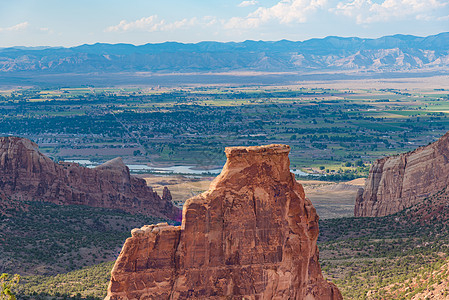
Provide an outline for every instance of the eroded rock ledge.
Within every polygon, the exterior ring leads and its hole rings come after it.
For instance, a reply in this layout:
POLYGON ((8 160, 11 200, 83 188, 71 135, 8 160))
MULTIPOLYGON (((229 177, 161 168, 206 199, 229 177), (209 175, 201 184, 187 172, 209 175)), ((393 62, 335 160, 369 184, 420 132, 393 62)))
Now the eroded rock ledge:
POLYGON ((41 153, 36 144, 25 138, 13 137, 0 137, 0 190, 6 196, 12 199, 34 201, 44 201, 62 205, 83 205, 123 210, 128 212, 174 219, 181 213, 172 203, 170 192, 166 190, 162 198, 148 186, 143 179, 130 175, 128 167, 124 164, 121 158, 117 158, 95 168, 91 169, 80 166, 75 163, 56 163, 41 153))
POLYGON ((419 148, 414 151, 380 159, 373 163, 366 182, 364 190, 360 190, 355 203, 355 217, 374 217, 383 216, 395 213, 414 205, 418 204, 428 197, 437 193, 448 193, 447 189, 449 182, 449 133, 447 133, 437 141, 427 146, 419 148))
POLYGON ((240 147, 226 148, 227 161, 221 173, 212 183, 209 190, 186 201, 183 210, 182 226, 170 226, 166 224, 151 225, 132 230, 132 237, 127 239, 113 270, 106 299, 251 299, 343 299, 335 285, 324 280, 318 261, 318 251, 316 243, 318 235, 318 216, 310 201, 305 197, 303 188, 290 172, 288 154, 291 147, 284 145, 271 145, 258 147, 240 147))

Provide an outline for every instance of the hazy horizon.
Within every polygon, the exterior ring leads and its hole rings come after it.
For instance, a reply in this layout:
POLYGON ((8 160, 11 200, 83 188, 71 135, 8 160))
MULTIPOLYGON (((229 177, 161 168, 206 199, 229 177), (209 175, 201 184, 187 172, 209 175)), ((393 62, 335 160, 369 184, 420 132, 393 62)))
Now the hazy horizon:
POLYGON ((296 41, 333 36, 373 38, 398 34, 426 36, 446 31, 449 18, 449 2, 441 0, 427 0, 421 1, 405 0, 234 0, 223 2, 184 1, 172 0, 163 2, 136 0, 131 5, 120 0, 104 1, 69 1, 45 0, 37 2, 32 0, 20 0, 0 4, 0 47, 25 46, 71 47, 76 45, 100 43, 122 43, 138 45, 171 41, 186 43, 195 43, 203 41, 212 41, 223 42, 253 40, 275 41, 284 39, 296 41))
POLYGON ((427 36, 399 33, 387 35, 382 35, 375 37, 353 36, 344 36, 330 35, 322 37, 316 37, 299 40, 280 39, 276 40, 258 40, 250 39, 238 41, 228 41, 208 40, 204 40, 193 42, 182 42, 178 41, 170 40, 159 42, 151 42, 139 44, 137 43, 132 43, 118 42, 116 43, 100 42, 77 44, 70 46, 66 46, 58 45, 54 46, 44 45, 29 46, 21 45, 5 46, 0 46, 0 48, 15 48, 13 47, 22 48, 71 48, 86 45, 104 44, 109 45, 118 45, 122 44, 127 45, 132 45, 137 47, 147 45, 155 45, 169 43, 173 43, 189 45, 189 44, 212 43, 234 43, 255 42, 259 42, 274 43, 282 41, 297 42, 303 42, 316 39, 320 40, 332 37, 345 38, 352 38, 373 40, 386 37, 403 36, 411 36, 419 38, 424 38, 432 36, 436 36, 442 34, 449 33, 449 31, 444 31, 433 34, 427 36))

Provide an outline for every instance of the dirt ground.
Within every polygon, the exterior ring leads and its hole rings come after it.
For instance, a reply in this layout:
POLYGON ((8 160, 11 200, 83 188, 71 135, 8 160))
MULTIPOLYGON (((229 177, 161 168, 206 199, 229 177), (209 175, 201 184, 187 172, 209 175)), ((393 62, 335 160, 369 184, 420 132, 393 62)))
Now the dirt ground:
MULTIPOLYGON (((318 181, 299 181, 304 187, 307 196, 313 203, 321 219, 325 219, 343 217, 349 217, 353 216, 355 198, 357 193, 358 189, 363 187, 365 183, 365 179, 357 179, 352 181, 341 183, 318 181)), ((170 189, 174 203, 181 208, 186 199, 201 193, 208 189, 213 177, 193 178, 182 176, 163 176, 149 175, 145 174, 139 176, 145 179, 148 185, 152 187, 160 196, 165 185, 170 189)))
POLYGON ((191 178, 184 176, 179 175, 171 176, 163 176, 149 175, 145 174, 140 176, 145 179, 148 185, 152 187, 160 195, 162 195, 162 191, 165 186, 169 188, 170 192, 171 192, 174 203, 180 207, 182 207, 183 203, 188 199, 207 190, 211 182, 214 178, 213 177, 191 178))
POLYGON ((312 202, 316 209, 321 219, 337 218, 342 217, 352 217, 354 214, 354 207, 356 195, 359 188, 363 188, 365 182, 365 178, 358 179, 342 183, 326 182, 315 181, 317 182, 306 181, 300 182, 304 187, 306 195, 312 202))

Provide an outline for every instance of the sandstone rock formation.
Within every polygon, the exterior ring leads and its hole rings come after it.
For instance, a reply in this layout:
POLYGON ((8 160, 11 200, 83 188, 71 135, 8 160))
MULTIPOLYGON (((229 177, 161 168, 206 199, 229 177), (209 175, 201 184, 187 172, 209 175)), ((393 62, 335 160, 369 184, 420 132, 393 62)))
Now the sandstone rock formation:
POLYGON ((258 147, 238 147, 226 148, 227 161, 221 173, 211 184, 209 190, 188 200, 184 205, 182 226, 170 226, 166 224, 149 225, 132 231, 132 237, 128 238, 113 269, 106 300, 141 299, 342 299, 337 287, 323 278, 318 260, 317 240, 318 234, 318 216, 310 201, 306 198, 302 187, 290 172, 288 154, 291 147, 284 145, 271 145, 258 147))
POLYGON ((73 204, 107 208, 118 209, 129 212, 162 217, 174 218, 181 213, 170 201, 171 197, 169 191, 164 191, 164 197, 160 198, 151 188, 147 186, 144 180, 130 175, 128 168, 119 157, 93 169, 82 167, 75 163, 56 163, 38 151, 38 146, 29 140, 16 137, 0 137, 0 190, 11 199, 37 201, 45 201, 60 204, 73 204))
POLYGON ((359 192, 356 199, 355 212, 355 217, 372 217, 383 216, 395 213, 413 205, 417 204, 427 197, 446 189, 449 183, 449 133, 447 133, 437 141, 427 146, 419 148, 411 152, 384 158, 377 160, 372 166, 364 190, 359 192))

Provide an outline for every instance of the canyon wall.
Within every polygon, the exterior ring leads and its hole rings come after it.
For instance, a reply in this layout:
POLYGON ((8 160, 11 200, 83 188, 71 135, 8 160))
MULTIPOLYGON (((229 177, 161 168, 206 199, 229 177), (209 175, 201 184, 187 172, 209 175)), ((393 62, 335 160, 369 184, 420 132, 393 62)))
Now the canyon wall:
POLYGON ((51 159, 40 153, 36 144, 27 139, 15 137, 0 137, 0 189, 4 195, 12 199, 32 201, 45 201, 63 205, 84 205, 122 210, 129 212, 174 219, 181 213, 172 203, 169 191, 165 191, 162 198, 148 186, 144 180, 130 175, 128 168, 119 157, 92 169, 82 167, 75 163, 55 163, 51 159))
POLYGON ((317 214, 311 203, 305 196, 303 188, 290 172, 288 154, 291 147, 284 145, 271 145, 258 147, 236 147, 226 148, 227 161, 221 173, 212 183, 208 191, 187 200, 183 208, 182 226, 170 226, 166 224, 148 225, 132 231, 132 237, 127 239, 113 269, 106 300, 143 299, 306 299, 343 299, 337 287, 323 278, 318 259, 317 239, 319 231, 317 214))
POLYGON ((424 147, 419 148, 411 152, 389 157, 382 158, 373 163, 364 190, 360 191, 356 199, 355 208, 355 217, 375 217, 389 215, 397 212, 421 202, 427 197, 442 192, 446 193, 446 189, 449 182, 449 133, 447 133, 437 141, 424 147))

